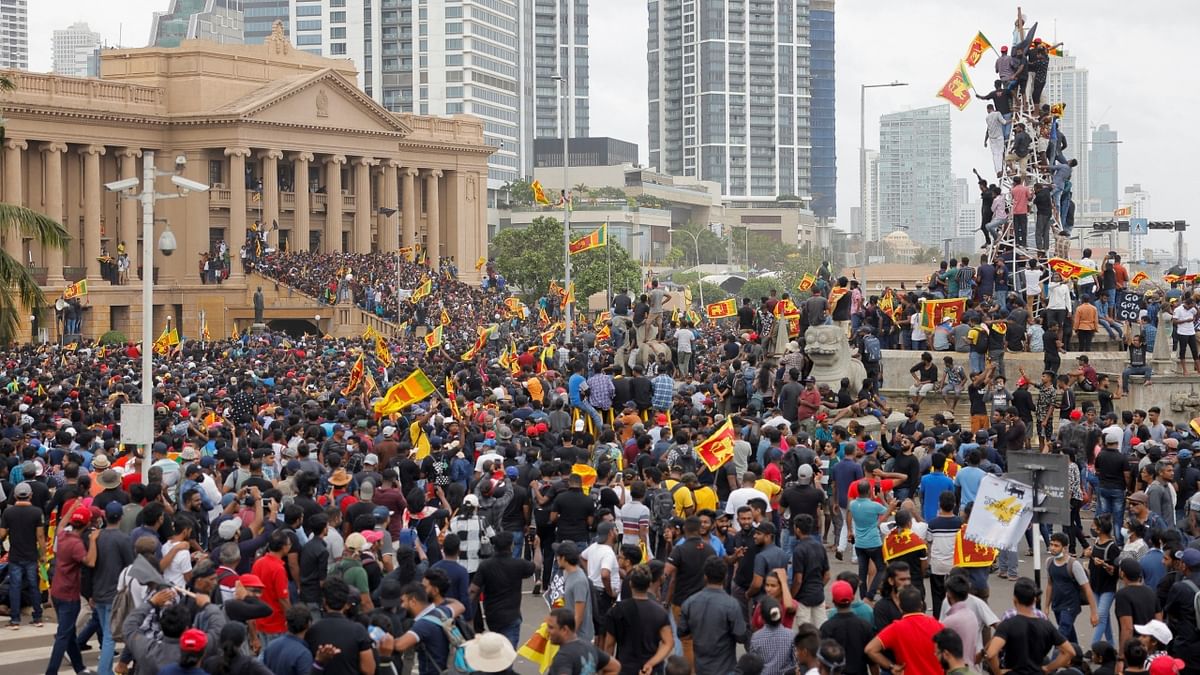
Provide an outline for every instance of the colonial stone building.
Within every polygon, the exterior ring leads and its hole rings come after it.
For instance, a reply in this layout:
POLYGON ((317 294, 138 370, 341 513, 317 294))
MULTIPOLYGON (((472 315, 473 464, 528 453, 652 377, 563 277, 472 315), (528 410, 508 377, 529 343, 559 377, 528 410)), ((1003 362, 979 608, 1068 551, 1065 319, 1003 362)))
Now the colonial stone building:
MULTIPOLYGON (((154 150, 156 167, 211 186, 211 190, 156 202, 153 247, 166 226, 174 233, 179 247, 170 258, 155 250, 155 327, 172 317, 187 335, 198 335, 201 309, 214 336, 227 334, 249 306, 250 290, 237 258, 250 230, 270 229, 269 246, 330 252, 386 250, 416 244, 456 262, 465 275, 471 275, 476 258, 486 253, 486 161, 493 148, 484 144, 483 123, 469 116, 446 118, 390 113, 357 89, 352 62, 318 57, 292 48, 280 29, 262 45, 227 45, 191 40, 176 48, 104 50, 99 80, 9 71, 18 88, 0 97, 0 110, 7 121, 0 176, 4 202, 31 207, 63 223, 72 238, 66 251, 45 250, 16 235, 4 238, 4 251, 32 266, 52 304, 69 282, 87 277, 89 290, 83 334, 92 338, 112 328, 140 336, 141 203, 104 190, 105 183, 141 176, 147 150, 154 150), (222 285, 201 285, 198 261, 204 253, 213 253, 223 241, 233 253, 232 276, 222 285), (129 285, 112 285, 102 277, 101 256, 114 255, 122 242, 130 258, 129 285)), ((177 190, 168 176, 157 179, 156 192, 173 194, 177 190)), ((55 335, 54 320, 47 314, 37 322, 55 335)))

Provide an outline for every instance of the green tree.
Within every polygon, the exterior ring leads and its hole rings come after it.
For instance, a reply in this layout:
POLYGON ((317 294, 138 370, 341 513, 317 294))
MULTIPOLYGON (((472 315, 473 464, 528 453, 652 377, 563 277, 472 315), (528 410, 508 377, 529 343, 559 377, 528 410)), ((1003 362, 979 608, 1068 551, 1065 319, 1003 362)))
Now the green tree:
MULTIPOLYGON (((492 239, 491 249, 498 271, 513 285, 519 288, 525 301, 530 304, 546 292, 552 280, 563 280, 563 227, 559 220, 550 216, 542 216, 534 219, 528 227, 504 229, 492 239)), ((580 307, 585 307, 587 296, 607 287, 608 258, 603 247, 572 256, 572 279, 576 287, 576 299, 580 307)), ((611 256, 614 288, 627 287, 634 289, 639 287, 641 270, 637 262, 618 244, 610 238, 607 255, 611 256)))
POLYGON ((502 189, 507 192, 509 196, 509 202, 511 205, 524 206, 529 206, 534 204, 534 195, 531 182, 521 179, 507 182, 502 189))
POLYGON ((672 247, 683 250, 682 265, 691 266, 697 263, 702 264, 714 264, 728 262, 728 244, 727 240, 714 234, 709 228, 698 224, 690 223, 685 225, 680 225, 674 228, 695 234, 696 238, 680 232, 672 232, 672 247), (699 258, 697 258, 696 246, 699 242, 699 258))
MULTIPOLYGON (((7 344, 14 340, 22 319, 32 312, 38 314, 45 305, 45 298, 28 267, 0 249, 0 343, 7 344)), ((69 236, 61 224, 31 209, 6 203, 0 203, 0 232, 6 237, 30 238, 33 244, 65 250, 69 236)), ((12 91, 16 88, 13 80, 7 76, 0 76, 0 91, 12 91)), ((4 139, 4 127, 0 125, 0 140, 4 139)))

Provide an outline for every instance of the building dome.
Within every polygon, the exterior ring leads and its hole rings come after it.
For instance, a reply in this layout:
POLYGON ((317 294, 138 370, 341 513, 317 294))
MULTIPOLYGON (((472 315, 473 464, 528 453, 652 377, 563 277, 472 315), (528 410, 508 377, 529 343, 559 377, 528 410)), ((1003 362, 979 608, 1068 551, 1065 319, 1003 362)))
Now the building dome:
POLYGON ((920 248, 911 238, 906 231, 896 230, 885 236, 882 240, 884 244, 890 251, 893 257, 905 261, 911 261, 919 252, 920 248))

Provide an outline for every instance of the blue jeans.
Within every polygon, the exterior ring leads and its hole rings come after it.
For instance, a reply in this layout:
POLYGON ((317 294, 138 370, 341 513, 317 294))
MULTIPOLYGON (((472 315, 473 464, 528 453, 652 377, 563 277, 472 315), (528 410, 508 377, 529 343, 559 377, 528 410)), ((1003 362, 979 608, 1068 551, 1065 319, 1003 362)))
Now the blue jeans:
POLYGON ((1097 595, 1097 612, 1099 616, 1099 623, 1095 628, 1092 643, 1103 639, 1113 645, 1113 631, 1110 618, 1111 611, 1115 596, 1115 592, 1107 592, 1097 595))
POLYGON ((519 649, 521 621, 519 620, 506 627, 500 628, 488 627, 496 632, 504 636, 512 644, 515 649, 519 649))
POLYGON ((1007 306, 1006 306, 1008 290, 1007 288, 997 288, 994 295, 994 298, 1000 310, 1003 312, 1007 311, 1007 306))
POLYGON ((1122 389, 1127 391, 1129 388, 1129 379, 1131 375, 1139 375, 1144 376, 1146 382, 1150 382, 1152 375, 1152 368, 1147 365, 1137 367, 1131 366, 1126 368, 1122 373, 1122 389))
POLYGON ((100 624, 102 635, 101 650, 97 672, 101 675, 113 675, 112 666, 115 653, 115 641, 113 628, 110 624, 112 607, 111 603, 95 603, 94 612, 100 624))
POLYGON ((998 572, 1003 575, 1006 574, 1014 576, 1018 575, 1018 552, 1015 550, 1001 550, 997 558, 998 572))
POLYGON ((512 531, 513 546, 512 557, 515 559, 519 559, 523 557, 525 534, 523 530, 512 531))
POLYGON ((80 611, 81 604, 80 600, 64 600, 52 597, 58 623, 51 654, 46 669, 47 675, 58 675, 64 652, 69 657, 72 667, 78 673, 86 668, 76 639, 75 623, 80 611))
MULTIPOLYGON (((1113 523, 1124 523, 1123 519, 1125 504, 1125 493, 1124 489, 1102 487, 1097 490, 1099 497, 1099 502, 1096 512, 1097 516, 1106 513, 1113 514, 1113 523)), ((1123 544, 1122 537, 1119 529, 1115 527, 1113 534, 1119 546, 1123 544)))
POLYGON ((781 528, 781 535, 780 539, 781 547, 784 551, 786 555, 788 578, 792 579, 791 564, 796 542, 796 538, 790 527, 786 525, 781 528))
POLYGON ((22 592, 27 586, 33 598, 32 618, 35 623, 42 620, 42 607, 40 599, 38 568, 37 562, 14 562, 10 560, 8 564, 10 616, 13 624, 19 624, 21 620, 21 606, 22 592))
POLYGON ((980 373, 984 372, 986 365, 986 354, 973 351, 969 351, 968 355, 969 373, 980 373))
POLYGON ((582 400, 574 407, 585 413, 592 419, 593 423, 594 434, 598 435, 603 426, 603 421, 598 411, 587 400, 582 400))
POLYGON ((1052 608, 1056 621, 1059 632, 1067 641, 1073 643, 1077 642, 1077 636, 1075 628, 1075 620, 1080 611, 1080 607, 1075 607, 1071 608, 1052 608))

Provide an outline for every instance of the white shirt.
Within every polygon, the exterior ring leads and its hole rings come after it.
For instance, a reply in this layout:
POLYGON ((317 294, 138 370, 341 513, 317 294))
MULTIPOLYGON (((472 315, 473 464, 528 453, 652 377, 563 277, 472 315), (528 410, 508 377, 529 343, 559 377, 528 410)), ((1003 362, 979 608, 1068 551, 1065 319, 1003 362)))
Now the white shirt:
POLYGON ((725 509, 725 513, 737 516, 736 515, 740 507, 747 505, 751 499, 758 498, 767 503, 767 512, 772 511, 771 507, 770 500, 766 494, 755 488, 742 487, 732 491, 729 495, 725 509))
POLYGON ((490 460, 493 464, 493 470, 497 469, 497 464, 502 470, 504 458, 500 455, 494 452, 488 452, 484 454, 481 454, 477 460, 475 467, 475 472, 482 473, 484 463, 490 460))
POLYGON ((219 488, 216 484, 214 478, 210 475, 204 474, 202 479, 199 483, 199 487, 210 501, 215 507, 208 514, 210 523, 214 521, 223 512, 219 507, 222 499, 222 495, 219 488))
MULTIPOLYGON (((1098 270, 1097 264, 1091 259, 1086 257, 1079 261, 1081 266, 1093 270, 1098 270)), ((1097 277, 1093 275, 1078 280, 1079 286, 1091 286, 1095 284, 1097 277)))
POLYGON ((684 353, 692 353, 692 343, 694 336, 691 330, 686 328, 676 331, 675 335, 677 342, 677 351, 684 353))
POLYGON ((1002 113, 995 111, 986 116, 985 121, 987 130, 987 134, 989 142, 996 141, 1001 141, 1003 138, 1003 129, 1005 125, 1002 113))
POLYGON ((1174 311, 1172 315, 1174 320, 1183 321, 1183 323, 1175 324, 1174 329, 1176 335, 1185 336, 1196 335, 1195 324, 1197 309, 1189 309, 1181 304, 1174 311))
POLYGON ((1048 309, 1063 310, 1070 310, 1070 290, 1067 282, 1055 282, 1051 281, 1048 286, 1048 309))
POLYGON ((581 558, 586 561, 587 575, 594 588, 603 590, 602 570, 606 569, 610 571, 609 583, 614 596, 619 595, 621 582, 616 555, 612 547, 601 543, 593 543, 581 553, 581 558))
POLYGON ((920 312, 912 314, 910 317, 911 331, 911 340, 922 341, 926 339, 926 335, 921 327, 920 318, 920 312))
POLYGON ((1041 270, 1036 269, 1032 270, 1024 270, 1025 280, 1025 291, 1027 296, 1036 296, 1041 294, 1041 270))
POLYGON ((167 569, 163 571, 163 577, 169 583, 176 586, 183 587, 187 585, 185 574, 190 573, 192 569, 190 553, 186 542, 182 543, 173 541, 169 541, 161 546, 161 555, 165 557, 177 546, 182 545, 183 550, 175 555, 167 569))

